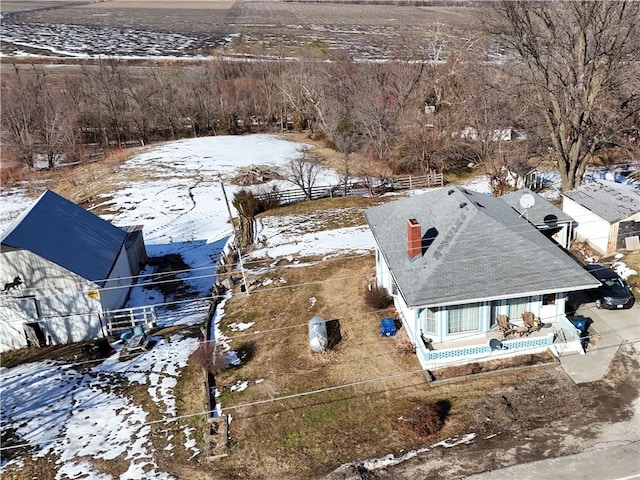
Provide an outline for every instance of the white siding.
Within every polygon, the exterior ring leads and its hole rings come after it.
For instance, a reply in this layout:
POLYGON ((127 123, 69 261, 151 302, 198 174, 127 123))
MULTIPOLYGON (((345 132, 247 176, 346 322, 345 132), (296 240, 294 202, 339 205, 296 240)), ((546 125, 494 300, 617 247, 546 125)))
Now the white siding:
POLYGON ((13 343, 24 347, 27 343, 20 338, 24 333, 24 322, 38 322, 44 334, 55 343, 67 343, 88 340, 99 336, 101 330, 100 319, 102 308, 100 301, 87 297, 87 292, 97 289, 97 285, 39 256, 24 250, 10 251, 0 254, 0 272, 6 277, 20 275, 25 282, 20 289, 4 295, 0 309, 0 336, 8 335, 9 339, 0 346, 4 351, 12 349, 13 343))
POLYGON ((0 301, 0 352, 4 352, 20 348, 27 347, 27 341, 24 329, 24 324, 28 322, 29 318, 14 304, 17 302, 10 298, 2 298, 0 301))
POLYGON ((123 247, 110 273, 109 278, 103 287, 100 291, 100 299, 104 309, 109 310, 122 308, 126 302, 133 280, 129 262, 125 248, 123 247))
POLYGON ((578 224, 574 231, 575 239, 579 241, 584 241, 600 253, 604 255, 607 251, 608 238, 611 225, 609 223, 569 198, 563 196, 563 211, 575 219, 578 224))

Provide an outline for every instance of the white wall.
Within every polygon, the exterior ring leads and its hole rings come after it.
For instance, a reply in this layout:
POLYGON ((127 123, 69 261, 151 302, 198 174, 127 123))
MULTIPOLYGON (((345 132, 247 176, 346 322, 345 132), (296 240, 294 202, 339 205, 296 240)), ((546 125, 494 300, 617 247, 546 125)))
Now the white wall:
POLYGON ((101 334, 100 317, 102 307, 99 300, 88 297, 87 292, 97 289, 97 285, 39 256, 24 250, 0 253, 0 271, 5 275, 20 275, 25 283, 18 289, 3 295, 0 305, 0 337, 6 336, 10 339, 0 345, 2 349, 13 349, 12 345, 26 346, 26 341, 21 338, 24 334, 24 322, 38 322, 44 334, 55 343, 67 343, 93 339, 101 334))
POLYGON ((601 254, 607 254, 607 247, 609 231, 611 226, 609 223, 582 206, 567 197, 563 197, 563 201, 562 210, 576 220, 578 225, 574 230, 575 240, 587 242, 593 248, 601 254))
POLYGON ((0 300, 0 352, 4 352, 26 347, 28 346, 24 328, 24 324, 31 320, 22 312, 18 305, 15 305, 16 301, 12 298, 7 297, 0 300))
POLYGON ((126 250, 123 246, 109 275, 109 279, 100 290, 100 299, 104 309, 109 310, 122 308, 126 301, 130 291, 130 287, 133 283, 132 275, 126 250))

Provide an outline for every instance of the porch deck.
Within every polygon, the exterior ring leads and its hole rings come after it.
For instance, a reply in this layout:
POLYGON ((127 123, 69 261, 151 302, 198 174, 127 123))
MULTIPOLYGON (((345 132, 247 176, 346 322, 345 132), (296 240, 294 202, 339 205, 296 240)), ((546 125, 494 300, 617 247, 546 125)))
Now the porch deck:
POLYGON ((464 363, 472 361, 484 361, 499 358, 543 351, 553 346, 557 351, 571 350, 582 351, 579 332, 569 321, 566 317, 558 317, 553 321, 544 323, 542 328, 525 336, 521 336, 516 333, 503 338, 501 332, 496 328, 483 335, 474 334, 451 341, 432 344, 432 349, 428 349, 421 344, 417 350, 418 357, 424 368, 431 369, 457 363, 464 363), (499 340, 505 348, 501 350, 492 350, 488 343, 493 339, 499 340))

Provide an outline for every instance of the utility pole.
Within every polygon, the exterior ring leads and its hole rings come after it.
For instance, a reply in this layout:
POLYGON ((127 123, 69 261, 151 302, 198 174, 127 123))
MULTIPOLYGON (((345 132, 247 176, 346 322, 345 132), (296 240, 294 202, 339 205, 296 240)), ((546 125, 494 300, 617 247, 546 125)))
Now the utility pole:
POLYGON ((238 237, 236 228, 232 214, 225 187, 222 178, 221 174, 218 174, 225 202, 227 208, 230 221, 233 229, 234 239, 234 245, 238 253, 239 263, 242 275, 243 281, 244 286, 246 294, 249 295, 249 291, 244 270, 242 256, 240 248, 236 242, 238 237))

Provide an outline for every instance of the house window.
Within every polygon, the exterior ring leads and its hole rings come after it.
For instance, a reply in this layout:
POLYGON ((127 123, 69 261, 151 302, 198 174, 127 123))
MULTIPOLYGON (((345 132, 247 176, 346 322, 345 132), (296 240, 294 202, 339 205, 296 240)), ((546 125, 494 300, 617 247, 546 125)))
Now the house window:
POLYGON ((425 324, 425 331, 429 333, 435 334, 436 332, 436 328, 435 311, 434 311, 430 309, 426 309, 425 324))
POLYGON ((471 331, 478 331, 480 324, 480 304, 479 303, 457 307, 453 307, 448 310, 448 333, 452 334, 471 331))
POLYGON ((523 298, 512 299, 508 300, 508 316, 510 320, 520 319, 523 313, 528 310, 529 298, 527 297, 521 297, 523 298))

